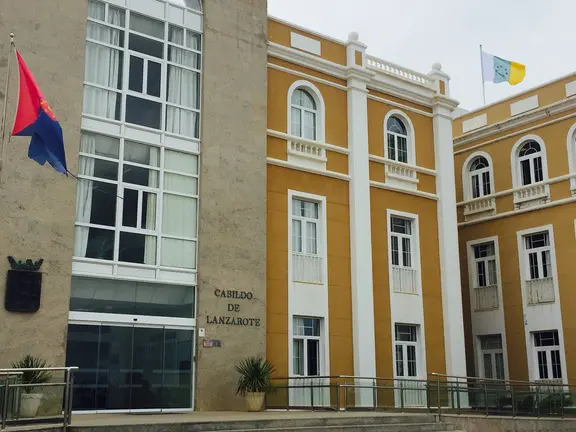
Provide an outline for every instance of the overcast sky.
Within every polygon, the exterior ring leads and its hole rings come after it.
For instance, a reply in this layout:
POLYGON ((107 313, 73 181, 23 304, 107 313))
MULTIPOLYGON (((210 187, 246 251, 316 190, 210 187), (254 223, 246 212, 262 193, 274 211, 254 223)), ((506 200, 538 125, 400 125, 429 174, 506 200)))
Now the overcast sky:
POLYGON ((517 85, 486 83, 486 98, 489 103, 576 71, 576 0, 332 0, 268 0, 269 14, 341 40, 346 40, 350 31, 358 31, 361 41, 368 45, 368 53, 381 58, 421 72, 428 72, 433 62, 440 62, 451 78, 451 96, 461 102, 460 107, 469 110, 482 106, 482 94, 479 43, 485 51, 503 58, 525 64, 527 68, 527 75, 524 81, 517 85))

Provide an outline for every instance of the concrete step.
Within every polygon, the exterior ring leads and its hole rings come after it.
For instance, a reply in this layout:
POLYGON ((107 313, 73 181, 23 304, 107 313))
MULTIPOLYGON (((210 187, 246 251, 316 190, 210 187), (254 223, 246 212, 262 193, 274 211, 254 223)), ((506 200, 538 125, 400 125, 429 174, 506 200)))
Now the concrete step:
MULTIPOLYGON (((444 432, 451 429, 447 429, 445 425, 438 423, 409 423, 407 424, 382 424, 360 425, 351 424, 344 426, 333 426, 299 427, 266 428, 257 430, 263 432, 444 432)), ((256 429, 232 429, 227 432, 248 432, 253 431, 256 429)))
POLYGON ((367 415, 341 416, 335 413, 329 416, 310 418, 289 417, 278 419, 260 419, 173 423, 109 425, 103 424, 96 426, 72 426, 69 432, 210 432, 217 431, 234 432, 244 432, 256 430, 262 432, 390 432, 428 432, 453 431, 453 426, 436 422, 435 415, 367 415))

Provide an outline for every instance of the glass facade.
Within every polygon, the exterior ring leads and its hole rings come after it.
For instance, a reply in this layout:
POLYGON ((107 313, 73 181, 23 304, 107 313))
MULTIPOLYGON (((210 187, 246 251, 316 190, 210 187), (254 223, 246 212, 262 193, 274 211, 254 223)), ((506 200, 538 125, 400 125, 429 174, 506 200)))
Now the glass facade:
POLYGON ((73 390, 73 411, 192 409, 193 405, 196 270, 202 44, 202 0, 159 0, 155 2, 133 1, 122 7, 105 0, 88 0, 82 130, 79 154, 73 272, 71 291, 66 364, 78 367, 73 390))
POLYGON ((103 325, 84 325, 70 324, 68 334, 67 365, 80 367, 75 376, 73 400, 73 410, 129 410, 190 408, 192 396, 192 377, 194 332, 190 330, 182 330, 163 327, 152 328, 144 327, 103 325))

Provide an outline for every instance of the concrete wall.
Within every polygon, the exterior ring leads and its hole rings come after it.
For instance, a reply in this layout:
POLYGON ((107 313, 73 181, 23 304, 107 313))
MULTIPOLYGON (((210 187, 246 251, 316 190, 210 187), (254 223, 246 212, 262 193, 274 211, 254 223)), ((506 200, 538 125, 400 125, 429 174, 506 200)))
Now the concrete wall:
POLYGON ((541 432, 563 431, 570 432, 576 431, 576 419, 545 418, 511 417, 500 417, 498 416, 487 418, 483 416, 442 416, 441 420, 444 423, 454 425, 457 430, 462 430, 468 432, 526 432, 530 431, 541 432))
POLYGON ((248 356, 265 355, 266 279, 266 45, 267 11, 266 0, 211 0, 205 2, 205 32, 203 82, 201 179, 200 198, 198 288, 198 328, 205 328, 206 336, 198 340, 196 408, 200 410, 229 410, 242 408, 243 400, 235 395, 237 375, 234 368, 236 362, 248 356), (251 293, 252 299, 220 298, 217 290, 251 293), (222 347, 204 348, 206 340, 219 340, 222 347), (230 324, 231 320, 240 318, 252 319, 247 326, 245 319, 241 325, 230 324), (225 324, 212 324, 214 319, 219 323, 222 316, 225 324))
MULTIPOLYGON (((4 170, 0 189, 0 299, 4 299, 6 271, 10 268, 6 257, 11 255, 18 259, 44 259, 41 307, 36 314, 17 314, 7 312, 2 305, 0 309, 0 367, 8 367, 11 361, 27 353, 41 355, 52 365, 64 366, 68 315, 76 189, 76 179, 59 174, 49 166, 42 167, 27 157, 29 137, 14 137, 4 143, 4 170)), ((68 165, 71 172, 77 172, 78 151, 81 116, 82 86, 84 74, 84 48, 87 2, 75 0, 43 1, 32 0, 7 0, 0 6, 0 105, 5 101, 4 88, 6 81, 10 31, 16 34, 16 45, 35 76, 37 82, 63 128, 68 165)), ((18 78, 15 57, 12 55, 12 70, 8 95, 7 126, 11 132, 17 101, 18 78)))

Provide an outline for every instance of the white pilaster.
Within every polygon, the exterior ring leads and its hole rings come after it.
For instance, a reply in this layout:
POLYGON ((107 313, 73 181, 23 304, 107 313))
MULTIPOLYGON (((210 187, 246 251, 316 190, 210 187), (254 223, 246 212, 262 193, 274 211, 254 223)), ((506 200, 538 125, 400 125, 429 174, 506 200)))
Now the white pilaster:
POLYGON ((446 374, 456 376, 467 376, 464 336, 458 238, 453 147, 452 122, 452 114, 457 105, 456 101, 448 98, 449 92, 449 76, 441 70, 441 65, 436 63, 428 75, 436 81, 436 89, 437 93, 433 107, 433 116, 436 180, 437 194, 439 198, 437 205, 442 298, 446 366, 446 374))
MULTIPOLYGON (((347 49, 348 69, 348 144, 350 151, 349 161, 350 187, 350 225, 353 325, 354 365, 354 375, 360 377, 376 377, 373 283, 372 270, 371 227, 368 135, 367 94, 366 85, 370 77, 369 72, 361 65, 356 65, 357 51, 365 58, 366 45, 359 42, 357 33, 350 33, 347 49)), ((372 389, 356 390, 356 406, 372 407, 374 402, 372 389)), ((356 380, 357 385, 372 385, 372 381, 356 380)))

